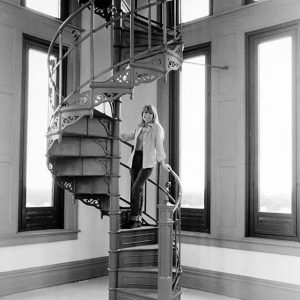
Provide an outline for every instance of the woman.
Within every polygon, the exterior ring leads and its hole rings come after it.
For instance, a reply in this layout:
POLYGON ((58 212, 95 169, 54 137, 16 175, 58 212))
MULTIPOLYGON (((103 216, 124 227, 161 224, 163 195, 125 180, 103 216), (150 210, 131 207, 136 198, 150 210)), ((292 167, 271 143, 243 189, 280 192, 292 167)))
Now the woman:
POLYGON ((128 134, 121 134, 121 140, 125 141, 134 140, 134 148, 130 156, 128 163, 130 170, 132 184, 131 197, 131 207, 129 228, 134 228, 141 227, 141 220, 143 197, 143 188, 144 184, 150 176, 153 168, 156 164, 157 161, 162 164, 163 168, 168 171, 172 168, 164 162, 166 156, 164 150, 163 143, 164 135, 164 131, 159 122, 156 108, 152 105, 147 105, 142 108, 141 118, 138 124, 138 128, 132 133, 128 134))

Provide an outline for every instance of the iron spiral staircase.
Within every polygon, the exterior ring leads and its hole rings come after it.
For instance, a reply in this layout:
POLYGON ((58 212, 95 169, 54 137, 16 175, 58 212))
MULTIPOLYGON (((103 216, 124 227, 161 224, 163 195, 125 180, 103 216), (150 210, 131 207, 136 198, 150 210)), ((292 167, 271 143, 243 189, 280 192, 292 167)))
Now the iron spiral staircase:
MULTIPOLYGON (((174 0, 116 1, 113 4, 109 1, 89 0, 91 1, 79 1, 80 6, 59 28, 51 42, 48 55, 49 77, 49 115, 47 137, 47 165, 60 186, 73 194, 74 198, 98 209, 110 218, 109 239, 109 299, 131 300, 150 299, 166 300, 171 299, 180 299, 181 292, 180 285, 180 211, 181 191, 180 178, 171 170, 169 174, 170 180, 175 183, 174 192, 171 196, 169 181, 164 187, 150 180, 157 190, 157 215, 152 217, 145 206, 143 210, 143 227, 129 230, 124 228, 128 218, 128 201, 122 198, 119 191, 120 166, 127 167, 120 160, 120 97, 127 95, 133 96, 134 87, 167 76, 169 71, 179 69, 182 62, 182 45, 180 28, 177 24, 179 1, 174 0), (104 67, 98 65, 97 56, 109 54, 113 59, 113 63, 104 67), (109 37, 111 46, 108 52, 100 53, 105 47, 102 36, 109 37), (82 27, 73 26, 77 17, 87 20, 86 25, 82 20, 82 27), (69 79, 72 73, 73 82, 66 81, 66 73, 69 79), (80 68, 80 62, 85 64, 85 68, 80 68)), ((160 177, 160 166, 157 173, 160 177)))

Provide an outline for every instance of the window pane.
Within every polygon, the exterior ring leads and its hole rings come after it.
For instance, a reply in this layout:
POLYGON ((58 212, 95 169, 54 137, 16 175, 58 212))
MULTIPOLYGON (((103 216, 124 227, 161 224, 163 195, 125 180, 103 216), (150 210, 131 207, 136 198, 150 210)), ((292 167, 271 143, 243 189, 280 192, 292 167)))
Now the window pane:
POLYGON ((181 11, 182 23, 190 21, 199 18, 207 16, 210 14, 210 0, 185 0, 181 2, 181 11))
POLYGON ((30 8, 35 10, 49 15, 58 18, 60 18, 60 0, 46 0, 40 1, 42 0, 26 0, 26 7, 30 8))
POLYGON ((47 53, 42 52, 31 49, 29 50, 28 73, 28 97, 27 110, 27 134, 26 139, 27 143, 26 176, 26 207, 39 207, 52 206, 52 176, 46 166, 46 160, 45 156, 46 150, 46 140, 45 138, 47 125, 48 107, 48 84, 47 61, 47 53))
POLYGON ((259 150, 259 212, 291 213, 292 187, 292 41, 291 37, 287 37, 261 43, 258 47, 258 86, 259 150))
POLYGON ((205 101, 206 87, 206 74, 204 65, 206 60, 204 54, 190 59, 186 59, 183 63, 182 70, 182 91, 180 109, 181 114, 180 125, 180 134, 182 138, 180 145, 180 175, 182 182, 183 192, 184 196, 182 202, 182 207, 191 208, 204 208, 205 165, 205 111, 206 105, 205 101), (195 88, 197 91, 195 94, 195 88))

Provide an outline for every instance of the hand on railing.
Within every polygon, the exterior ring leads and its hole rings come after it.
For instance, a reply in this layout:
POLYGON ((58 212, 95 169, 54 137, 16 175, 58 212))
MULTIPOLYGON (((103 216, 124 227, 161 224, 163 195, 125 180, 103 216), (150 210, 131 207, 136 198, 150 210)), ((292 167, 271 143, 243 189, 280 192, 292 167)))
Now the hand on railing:
POLYGON ((162 161, 160 163, 164 169, 168 172, 172 171, 172 169, 170 165, 165 163, 166 162, 162 161))

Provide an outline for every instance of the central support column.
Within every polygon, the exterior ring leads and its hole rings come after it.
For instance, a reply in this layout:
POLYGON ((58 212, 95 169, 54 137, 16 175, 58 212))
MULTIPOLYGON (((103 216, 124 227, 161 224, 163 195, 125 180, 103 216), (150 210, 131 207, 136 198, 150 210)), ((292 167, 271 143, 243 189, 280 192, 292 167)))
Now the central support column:
POLYGON ((118 285, 118 257, 119 241, 118 234, 120 226, 120 216, 119 199, 120 195, 119 192, 119 188, 120 148, 119 143, 120 121, 120 107, 121 101, 116 99, 115 103, 114 116, 115 118, 113 132, 113 138, 112 153, 113 157, 111 161, 111 171, 112 175, 110 185, 110 212, 109 214, 110 218, 109 241, 109 300, 116 300, 116 289, 118 285))
MULTIPOLYGON (((117 300, 117 293, 116 289, 118 286, 118 260, 119 238, 118 234, 120 227, 120 210, 119 199, 120 195, 119 188, 120 160, 120 144, 119 140, 120 130, 121 101, 119 99, 114 102, 114 114, 113 139, 112 150, 111 169, 112 175, 110 185, 110 216, 109 239, 109 300, 117 300)), ((120 36, 119 30, 114 30, 115 25, 117 29, 120 25, 120 21, 111 24, 111 59, 114 65, 120 60, 120 50, 112 46, 116 44, 119 44, 120 36)), ((112 4, 119 10, 121 6, 121 0, 114 0, 112 4)), ((114 70, 116 73, 118 70, 114 70)))

